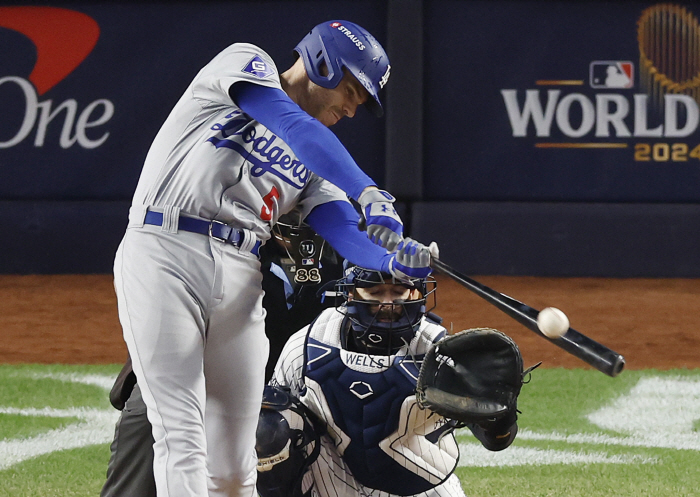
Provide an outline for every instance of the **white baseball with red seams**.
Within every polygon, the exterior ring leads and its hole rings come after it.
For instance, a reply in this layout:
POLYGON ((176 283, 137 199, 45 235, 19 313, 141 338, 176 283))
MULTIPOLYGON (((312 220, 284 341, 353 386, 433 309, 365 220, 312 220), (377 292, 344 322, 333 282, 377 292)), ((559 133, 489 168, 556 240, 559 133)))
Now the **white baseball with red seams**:
POLYGON ((569 328, 570 324, 568 318, 564 312, 557 308, 551 307, 547 307, 539 312, 537 319, 537 324, 539 329, 546 337, 554 339, 559 338, 565 334, 569 328))

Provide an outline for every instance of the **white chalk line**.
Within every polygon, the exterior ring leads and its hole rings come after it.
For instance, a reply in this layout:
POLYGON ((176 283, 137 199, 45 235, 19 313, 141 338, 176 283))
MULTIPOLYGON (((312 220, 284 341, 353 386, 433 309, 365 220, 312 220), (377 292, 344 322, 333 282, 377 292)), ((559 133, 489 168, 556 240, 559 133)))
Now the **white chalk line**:
POLYGON ((460 454, 459 467, 496 467, 536 465, 575 464, 593 464, 597 463, 612 464, 649 464, 658 462, 657 458, 635 455, 611 455, 603 452, 587 451, 575 451, 543 449, 512 446, 500 452, 493 452, 489 451, 479 444, 471 443, 459 443, 460 454))
MULTIPOLYGON (((519 440, 549 441, 579 444, 695 450, 700 451, 700 434, 693 430, 693 422, 700 417, 700 382, 679 378, 654 378, 643 378, 630 392, 615 399, 610 404, 587 416, 592 423, 607 429, 629 434, 625 436, 615 436, 598 433, 565 434, 556 432, 544 433, 523 429, 518 434, 519 440), (659 411, 666 412, 663 416, 664 423, 659 423, 659 411)), ((0 441, 0 471, 23 461, 52 452, 111 442, 119 413, 112 409, 76 408, 65 409, 0 407, 0 413, 17 415, 73 418, 79 420, 67 426, 27 438, 0 441)), ((490 452, 477 443, 460 443, 460 466, 478 467, 531 465, 608 463, 612 464, 655 463, 658 459, 634 455, 607 454, 597 451, 578 451, 543 449, 513 446, 501 452, 490 452)), ((29 376, 38 379, 47 378, 96 386, 108 391, 113 384, 113 377, 101 375, 33 373, 29 376)), ((458 431, 457 435, 470 433, 467 429, 458 431)))
POLYGON ((584 434, 564 434, 556 432, 546 433, 540 433, 527 430, 523 430, 518 433, 518 438, 523 440, 550 441, 562 442, 574 444, 594 444, 616 446, 655 448, 700 451, 700 436, 696 434, 676 434, 660 433, 638 434, 624 437, 612 436, 598 433, 584 434))
MULTIPOLYGON (((115 424, 119 416, 119 412, 113 409, 75 408, 64 409, 44 408, 22 408, 0 407, 0 414, 47 417, 74 418, 78 421, 62 428, 47 431, 38 435, 21 439, 8 439, 0 441, 0 471, 22 462, 49 453, 111 442, 113 438, 115 424)), ((29 376, 37 379, 46 378, 97 386, 108 391, 115 378, 101 375, 57 374, 33 374, 29 376)))
MULTIPOLYGON (((562 442, 572 444, 653 448, 700 451, 700 434, 693 428, 700 417, 700 381, 679 377, 656 377, 642 378, 629 392, 614 399, 607 405, 586 416, 589 422, 604 429, 623 434, 618 436, 599 433, 564 434, 557 432, 544 433, 523 429, 518 432, 518 440, 562 442)), ((599 463, 622 464, 657 462, 656 458, 647 458, 636 455, 611 455, 604 452, 573 451, 531 448, 512 446, 502 452, 489 452, 477 443, 461 443, 460 448, 460 466, 482 467, 487 466, 509 466, 531 464, 576 464, 599 463)), ((468 429, 458 430, 458 435, 472 436, 468 429)))

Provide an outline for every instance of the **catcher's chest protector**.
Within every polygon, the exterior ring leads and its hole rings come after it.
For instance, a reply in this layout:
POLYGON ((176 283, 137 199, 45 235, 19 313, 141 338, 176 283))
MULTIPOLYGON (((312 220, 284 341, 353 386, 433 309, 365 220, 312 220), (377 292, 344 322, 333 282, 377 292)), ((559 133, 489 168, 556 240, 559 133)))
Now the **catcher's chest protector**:
MULTIPOLYGON (((356 480, 366 486, 399 495, 411 495, 425 491, 436 486, 398 463, 379 447, 379 443, 394 433, 398 427, 401 406, 406 397, 414 395, 420 363, 415 364, 411 357, 370 356, 341 350, 339 344, 322 341, 323 331, 313 333, 320 328, 317 323, 311 329, 306 345, 307 364, 304 376, 319 384, 329 407, 335 423, 351 440, 342 456, 356 480)), ((422 360, 422 356, 416 356, 417 361, 422 360)))

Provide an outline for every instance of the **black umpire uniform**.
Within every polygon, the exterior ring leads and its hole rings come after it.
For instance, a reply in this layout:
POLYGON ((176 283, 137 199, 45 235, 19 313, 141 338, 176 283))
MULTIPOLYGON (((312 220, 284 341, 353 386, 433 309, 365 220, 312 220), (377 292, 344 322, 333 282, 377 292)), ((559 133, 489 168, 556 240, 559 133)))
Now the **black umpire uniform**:
MULTIPOLYGON (((328 244, 307 226, 288 216, 280 219, 273 232, 273 239, 263 246, 260 251, 263 291, 263 306, 267 312, 265 320, 266 334, 270 343, 270 353, 266 368, 266 382, 271 378, 277 361, 285 343, 291 335, 313 320, 324 308, 338 305, 333 297, 324 298, 326 286, 332 291, 334 281, 342 277, 342 261, 328 244)), ((110 447, 111 453, 107 471, 107 478, 99 497, 157 497, 153 472, 153 438, 144 403, 129 358, 119 374, 110 394, 110 401, 115 408, 121 410, 121 415, 116 425, 114 439, 110 447)))

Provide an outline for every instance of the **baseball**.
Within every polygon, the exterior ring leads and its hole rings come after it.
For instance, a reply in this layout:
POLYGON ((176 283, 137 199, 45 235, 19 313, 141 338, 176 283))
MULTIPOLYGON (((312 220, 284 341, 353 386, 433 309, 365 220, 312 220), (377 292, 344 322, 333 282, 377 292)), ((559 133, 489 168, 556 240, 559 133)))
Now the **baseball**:
POLYGON ((558 309, 553 307, 547 307, 539 312, 537 318, 537 324, 540 331, 547 337, 552 339, 559 338, 566 333, 570 326, 568 318, 565 313, 558 309))

